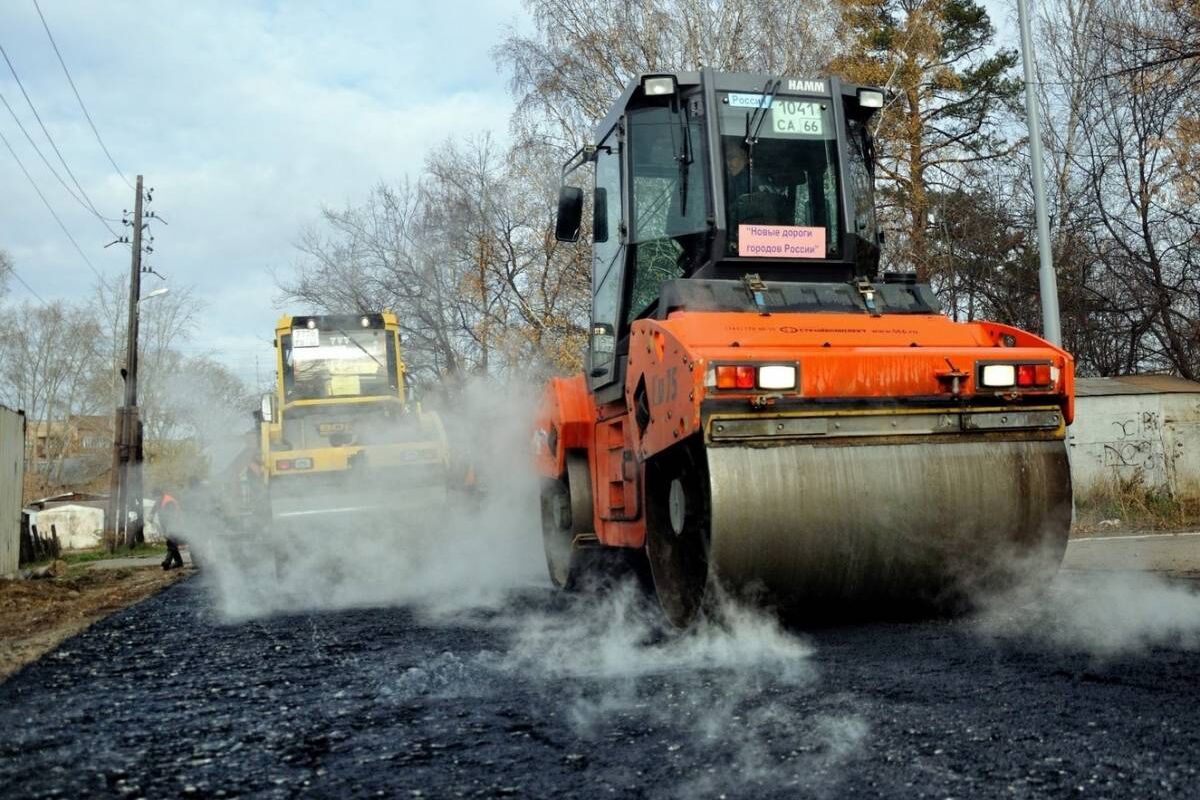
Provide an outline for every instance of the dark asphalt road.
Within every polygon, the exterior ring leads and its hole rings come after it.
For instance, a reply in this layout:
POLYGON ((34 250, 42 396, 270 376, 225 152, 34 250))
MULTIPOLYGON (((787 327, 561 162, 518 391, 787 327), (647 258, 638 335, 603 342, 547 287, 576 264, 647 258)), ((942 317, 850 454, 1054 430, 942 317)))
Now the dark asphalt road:
POLYGON ((753 616, 685 637, 662 632, 630 593, 570 600, 536 588, 514 593, 503 610, 481 609, 448 617, 408 608, 331 611, 224 624, 214 611, 202 576, 180 583, 160 596, 106 620, 0 686, 0 797, 340 796, 447 797, 1112 797, 1200 796, 1200 654, 1195 650, 1200 604, 1191 589, 1074 575, 1037 606, 1000 609, 985 619, 849 626, 790 635, 753 616))

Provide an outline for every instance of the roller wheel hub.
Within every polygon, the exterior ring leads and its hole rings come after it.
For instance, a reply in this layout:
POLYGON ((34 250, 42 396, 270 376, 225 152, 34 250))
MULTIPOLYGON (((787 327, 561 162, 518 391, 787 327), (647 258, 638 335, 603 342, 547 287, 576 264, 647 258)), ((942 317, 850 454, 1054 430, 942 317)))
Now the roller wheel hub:
POLYGON ((671 481, 668 499, 669 518, 671 527, 676 536, 683 535, 686 518, 686 498, 684 488, 680 480, 677 478, 671 481))

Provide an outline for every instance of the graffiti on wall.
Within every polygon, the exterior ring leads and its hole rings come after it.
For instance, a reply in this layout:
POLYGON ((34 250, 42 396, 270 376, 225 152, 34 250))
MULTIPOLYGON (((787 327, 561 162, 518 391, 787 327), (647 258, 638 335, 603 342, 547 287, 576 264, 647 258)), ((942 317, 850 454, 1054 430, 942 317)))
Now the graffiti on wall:
POLYGON ((1070 431, 1073 479, 1080 490, 1108 480, 1141 481, 1148 487, 1175 493, 1189 486, 1200 490, 1200 393, 1194 394, 1176 394, 1079 396, 1075 421, 1070 431))
POLYGON ((1136 477, 1139 472, 1147 478, 1158 475, 1167 469, 1167 460, 1164 453, 1161 419, 1156 411, 1144 411, 1139 413, 1113 419, 1111 423, 1111 439, 1103 444, 1102 458, 1104 467, 1113 471, 1120 477, 1130 479, 1136 477))

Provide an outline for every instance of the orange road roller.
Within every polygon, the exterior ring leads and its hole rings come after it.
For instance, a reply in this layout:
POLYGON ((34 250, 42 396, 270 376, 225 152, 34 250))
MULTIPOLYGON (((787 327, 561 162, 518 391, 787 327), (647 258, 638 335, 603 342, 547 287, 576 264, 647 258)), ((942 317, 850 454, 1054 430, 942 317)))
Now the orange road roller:
POLYGON ((702 71, 643 75, 632 81, 587 144, 564 165, 556 234, 563 241, 592 240, 592 320, 583 375, 549 381, 534 426, 545 552, 551 580, 561 588, 577 585, 596 553, 615 553, 647 565, 664 612, 673 624, 686 627, 715 597, 743 597, 788 615, 834 616, 843 612, 952 609, 1031 576, 1052 575, 1063 555, 1071 519, 1071 483, 1064 435, 1073 415, 1073 363, 1070 354, 1027 332, 1000 323, 951 321, 930 287, 911 274, 880 272, 880 238, 875 217, 872 119, 885 102, 883 91, 841 81, 702 71), (590 221, 583 220, 585 172, 592 181, 590 221))

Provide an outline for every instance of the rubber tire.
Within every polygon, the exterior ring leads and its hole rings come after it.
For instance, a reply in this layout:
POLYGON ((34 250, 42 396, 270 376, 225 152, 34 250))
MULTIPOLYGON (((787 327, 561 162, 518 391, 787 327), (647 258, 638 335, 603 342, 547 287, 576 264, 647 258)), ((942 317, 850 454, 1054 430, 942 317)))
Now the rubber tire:
POLYGON ((576 577, 578 557, 573 543, 574 537, 571 522, 569 487, 565 480, 543 480, 540 494, 541 522, 544 549, 549 577, 556 588, 568 591, 573 589, 576 577))
POLYGON ((669 622, 677 628, 687 628, 705 613, 711 597, 715 596, 715 579, 708 566, 708 524, 710 518, 707 477, 702 446, 695 442, 685 442, 654 458, 646 466, 645 506, 646 524, 646 556, 660 605, 669 622), (682 533, 677 535, 671 525, 669 507, 670 484, 678 478, 684 488, 686 513, 682 533))

